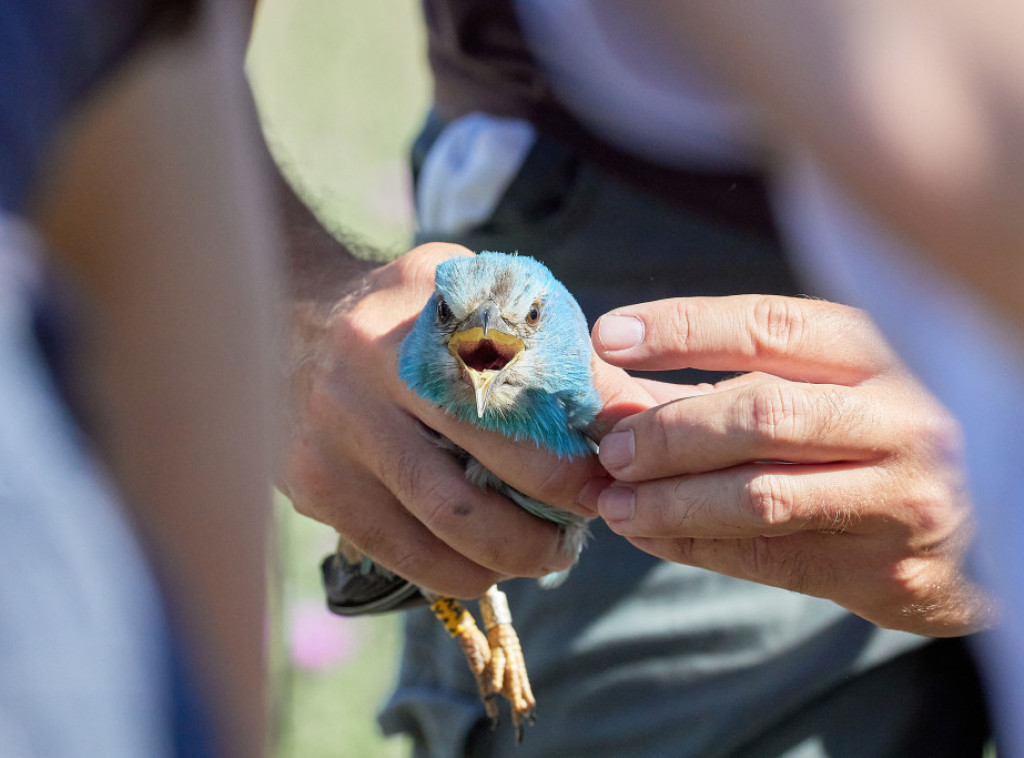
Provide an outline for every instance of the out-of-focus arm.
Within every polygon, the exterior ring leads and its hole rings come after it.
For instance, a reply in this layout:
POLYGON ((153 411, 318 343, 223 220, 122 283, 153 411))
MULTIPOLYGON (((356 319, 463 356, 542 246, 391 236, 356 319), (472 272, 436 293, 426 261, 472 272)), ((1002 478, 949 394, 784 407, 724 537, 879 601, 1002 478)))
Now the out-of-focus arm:
POLYGON ((939 262, 994 300, 998 308, 1024 326, 1024 300, 1019 296, 1024 274, 1024 76, 1024 47, 1019 42, 1024 23, 1024 4, 1005 0, 980 5, 962 0, 893 3, 886 0, 771 0, 710 0, 687 3, 662 2, 639 4, 651 23, 669 26, 766 109, 783 139, 796 139, 811 147, 832 172, 867 205, 939 262))
POLYGON ((36 214, 52 248, 64 257, 92 305, 94 332, 88 375, 101 444, 167 588, 216 719, 220 754, 247 758, 265 754, 264 604, 270 492, 268 478, 275 412, 273 318, 278 273, 274 261, 276 242, 258 138, 241 70, 247 21, 239 4, 209 2, 197 26, 184 37, 152 43, 125 65, 68 130, 36 214))

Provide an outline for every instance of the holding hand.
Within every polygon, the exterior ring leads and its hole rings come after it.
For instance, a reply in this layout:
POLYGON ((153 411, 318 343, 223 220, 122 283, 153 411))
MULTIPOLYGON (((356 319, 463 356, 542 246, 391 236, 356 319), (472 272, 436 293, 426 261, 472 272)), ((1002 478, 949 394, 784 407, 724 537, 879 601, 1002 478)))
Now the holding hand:
POLYGON ((651 555, 829 599, 876 624, 936 636, 954 636, 976 630, 991 622, 988 602, 961 571, 971 534, 971 508, 965 488, 959 430, 954 420, 902 365, 866 316, 856 309, 825 302, 773 296, 671 299, 633 306, 603 316, 594 327, 594 344, 605 361, 628 369, 663 370, 687 367, 753 372, 711 386, 685 387, 638 380, 662 404, 618 421, 601 442, 600 460, 614 480, 604 487, 587 487, 582 503, 596 507, 611 528, 651 555))
MULTIPOLYGON (((293 410, 283 487, 298 511, 334 527, 351 546, 380 565, 435 593, 463 598, 476 597, 504 576, 540 576, 570 567, 573 558, 560 549, 560 531, 555 524, 538 519, 510 501, 467 480, 461 464, 422 433, 422 424, 444 435, 525 494, 591 516, 576 505, 576 495, 585 481, 604 472, 594 456, 567 460, 454 418, 408 389, 398 375, 398 346, 433 292, 435 266, 444 259, 469 252, 455 245, 433 244, 417 248, 391 264, 371 270, 345 293, 331 293, 324 309, 296 303, 296 358, 292 363, 293 410)), ((619 377, 625 391, 643 395, 643 403, 627 406, 629 413, 654 404, 623 372, 605 366, 606 374, 619 377)))

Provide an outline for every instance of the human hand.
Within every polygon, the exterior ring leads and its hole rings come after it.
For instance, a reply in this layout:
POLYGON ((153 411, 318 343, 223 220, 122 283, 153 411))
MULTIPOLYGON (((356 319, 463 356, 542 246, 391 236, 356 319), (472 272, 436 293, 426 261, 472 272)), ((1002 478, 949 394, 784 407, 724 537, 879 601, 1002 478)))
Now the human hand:
POLYGON ((712 385, 688 388, 647 382, 648 391, 663 404, 620 420, 601 441, 600 459, 615 481, 585 490, 584 503, 597 508, 611 529, 642 549, 661 558, 829 599, 879 625, 935 636, 963 635, 991 623, 988 599, 962 573, 972 529, 958 426, 948 412, 909 374, 863 312, 827 302, 771 296, 671 299, 627 307, 601 317, 594 328, 594 344, 605 361, 630 369, 659 370, 685 367, 753 372, 712 385))
MULTIPOLYGON (((397 376, 398 347, 433 290, 434 269, 439 261, 469 252, 452 244, 422 245, 391 264, 370 271, 325 317, 304 314, 292 374, 293 404, 290 442, 282 486, 299 512, 332 526, 357 550, 406 579, 440 594, 466 598, 478 596, 502 576, 539 576, 568 567, 572 560, 559 549, 559 531, 554 524, 537 519, 506 499, 468 483, 458 462, 421 433, 420 422, 448 437, 522 492, 554 505, 580 510, 574 500, 583 483, 604 471, 594 457, 569 461, 460 422, 413 394, 397 376)), ((624 372, 605 366, 604 376, 621 376, 629 391, 624 372)), ((654 404, 648 400, 634 409, 654 404)))

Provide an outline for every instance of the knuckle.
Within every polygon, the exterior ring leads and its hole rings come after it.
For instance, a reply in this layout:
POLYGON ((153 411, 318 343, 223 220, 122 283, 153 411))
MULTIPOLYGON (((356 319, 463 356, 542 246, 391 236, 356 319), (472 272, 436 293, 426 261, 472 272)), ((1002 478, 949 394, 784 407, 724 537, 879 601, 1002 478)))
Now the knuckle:
POLYGON ((746 392, 747 409, 741 423, 747 423, 750 432, 767 441, 789 438, 797 434, 801 423, 806 414, 806 402, 804 396, 795 393, 791 384, 774 383, 760 384, 746 392))
POLYGON ((470 499, 466 497, 469 486, 463 479, 435 475, 427 469, 417 455, 410 451, 402 451, 397 456, 395 472, 396 493, 402 502, 413 504, 421 520, 435 530, 444 530, 453 518, 466 516, 472 513, 474 506, 470 499))
POLYGON ((915 477, 913 482, 908 485, 903 500, 903 506, 898 522, 906 532, 906 541, 911 549, 923 547, 924 550, 932 550, 936 544, 953 537, 962 531, 969 529, 970 507, 964 490, 953 483, 930 477, 915 477))
POLYGON ((367 297, 369 289, 368 282, 364 281, 358 290, 347 295, 334 304, 325 323, 325 350, 335 349, 339 350, 351 344, 359 333, 360 314, 369 308, 367 297))
POLYGON ((646 468, 656 467, 661 463, 667 463, 673 449, 673 441, 670 430, 676 422, 678 403, 670 403, 652 409, 639 417, 638 422, 633 428, 634 438, 634 465, 646 468))
POLYGON ((404 255, 396 259, 391 266, 400 278, 408 280, 426 280, 433 281, 434 271, 438 264, 452 257, 459 256, 472 255, 471 251, 460 245, 442 242, 429 242, 417 246, 404 255))
POLYGON ((675 350, 686 353, 690 348, 691 338, 695 332, 693 325, 700 322, 701 314, 699 313, 700 307, 698 302, 689 298, 677 298, 669 302, 671 306, 667 311, 668 323, 659 323, 655 331, 664 335, 661 340, 665 344, 672 345, 675 350))
POLYGON ((781 585, 796 593, 819 596, 830 593, 830 588, 836 586, 835 573, 831 566, 813 560, 807 555, 800 551, 790 551, 779 562, 779 572, 782 579, 781 585))
POLYGON ((743 504, 752 523, 768 530, 788 524, 791 519, 793 507, 791 490, 788 478, 770 472, 762 472, 754 475, 746 484, 744 493, 743 504))
POLYGON ((663 549, 662 557, 675 562, 690 565, 701 565, 701 559, 703 555, 701 548, 706 547, 707 541, 689 537, 677 537, 667 541, 663 541, 664 545, 658 545, 663 549))
POLYGON ((757 355, 770 355, 789 354, 797 351, 802 340, 807 326, 806 312, 791 298, 775 296, 763 296, 754 302, 752 312, 751 334, 753 351, 757 355))
POLYGON ((305 516, 327 523, 328 514, 322 504, 328 502, 333 502, 337 483, 332 471, 323 465, 323 461, 316 444, 306 435, 298 435, 293 440, 284 462, 283 481, 280 486, 281 492, 288 497, 296 511, 305 516))
POLYGON ((307 518, 318 520, 317 516, 319 515, 318 510, 308 498, 297 496, 289 498, 292 506, 297 513, 307 518))
POLYGON ((310 378, 306 395, 306 418, 319 420, 336 419, 343 414, 344 405, 338 395, 337 388, 325 374, 319 372, 310 378))
POLYGON ((762 537, 739 541, 739 555, 741 569, 747 577, 755 579, 764 578, 775 565, 773 554, 773 548, 770 540, 762 537))
POLYGON ((929 413, 918 414, 914 437, 928 452, 929 459, 939 464, 960 466, 964 455, 964 445, 962 429, 957 421, 943 409, 939 408, 929 413))
POLYGON ((816 560, 814 556, 799 548, 793 541, 785 538, 759 537, 745 541, 741 554, 744 569, 749 572, 748 576, 797 593, 820 596, 829 592, 836 582, 834 567, 816 560))
POLYGON ((400 501, 407 503, 415 496, 424 497, 424 491, 426 474, 418 455, 407 449, 401 449, 395 452, 394 461, 394 491, 400 501))
POLYGON ((355 356, 364 355, 373 349, 380 335, 382 296, 377 293, 369 293, 353 302, 349 302, 335 311, 330 322, 329 348, 333 360, 332 367, 338 367, 342 360, 350 360, 355 356))
MULTIPOLYGON (((877 589, 879 596, 891 599, 890 605, 895 608, 900 608, 903 615, 909 614, 918 615, 936 610, 930 603, 938 580, 933 574, 933 568, 930 560, 913 557, 894 561, 883 567, 877 589)), ((896 626, 893 624, 881 623, 885 626, 896 626)))
POLYGON ((566 460, 559 460, 555 461, 546 461, 533 470, 530 490, 526 493, 548 504, 556 505, 573 500, 576 492, 571 491, 572 474, 571 469, 572 463, 566 460))
POLYGON ((767 442, 805 442, 809 439, 822 440, 854 434, 857 429, 866 425, 869 418, 857 397, 842 387, 828 388, 778 381, 755 384, 741 396, 746 401, 737 405, 736 412, 742 414, 737 423, 755 437, 767 442))

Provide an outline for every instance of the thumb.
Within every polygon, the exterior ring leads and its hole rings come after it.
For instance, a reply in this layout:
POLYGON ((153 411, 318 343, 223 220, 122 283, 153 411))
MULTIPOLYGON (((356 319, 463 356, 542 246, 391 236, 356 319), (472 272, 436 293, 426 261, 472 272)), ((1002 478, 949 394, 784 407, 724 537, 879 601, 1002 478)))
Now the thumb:
POLYGON ((603 401, 603 408, 595 420, 587 429, 588 436, 598 441, 613 428, 618 421, 659 404, 646 387, 645 383, 632 377, 622 369, 605 362, 595 357, 593 364, 594 384, 603 401))

